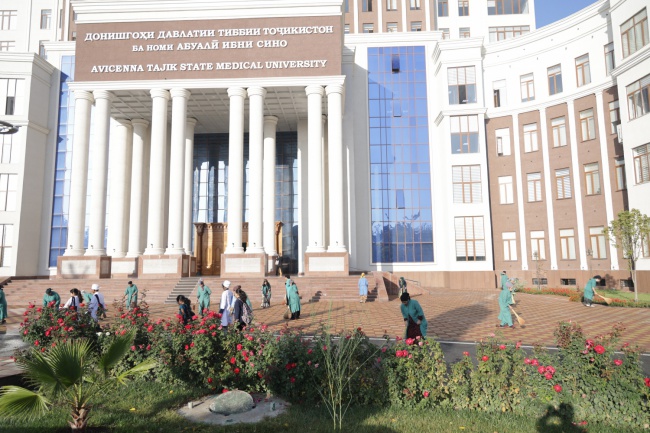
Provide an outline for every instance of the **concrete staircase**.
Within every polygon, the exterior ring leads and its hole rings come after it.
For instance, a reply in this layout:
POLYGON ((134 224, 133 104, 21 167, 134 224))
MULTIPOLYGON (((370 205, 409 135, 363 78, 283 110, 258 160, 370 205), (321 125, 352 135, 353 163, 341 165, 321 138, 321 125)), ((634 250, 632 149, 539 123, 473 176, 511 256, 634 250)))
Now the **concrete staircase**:
POLYGON ((192 293, 194 292, 198 285, 198 281, 200 280, 200 277, 187 277, 181 279, 172 290, 165 301, 165 304, 177 304, 176 300, 178 295, 183 295, 188 298, 191 298, 192 293))

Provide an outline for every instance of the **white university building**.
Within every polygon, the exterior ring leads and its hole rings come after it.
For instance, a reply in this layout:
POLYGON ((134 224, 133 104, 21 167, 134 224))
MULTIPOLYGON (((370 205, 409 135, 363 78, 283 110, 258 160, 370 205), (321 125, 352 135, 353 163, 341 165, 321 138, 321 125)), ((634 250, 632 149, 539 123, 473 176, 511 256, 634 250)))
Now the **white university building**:
MULTIPOLYGON (((556 287, 583 285, 591 273, 601 273, 609 286, 629 286, 626 261, 601 232, 621 210, 636 208, 650 215, 650 40, 647 0, 601 0, 562 20, 536 30, 533 0, 0 0, 0 120, 18 128, 4 127, 0 149, 0 272, 2 276, 80 278, 138 277, 157 278, 193 275, 258 276, 275 274, 277 266, 292 274, 328 277, 363 271, 390 271, 413 278, 430 287, 491 287, 500 272, 556 287)), ((639 289, 650 289, 650 250, 646 236, 644 256, 637 265, 639 289)))

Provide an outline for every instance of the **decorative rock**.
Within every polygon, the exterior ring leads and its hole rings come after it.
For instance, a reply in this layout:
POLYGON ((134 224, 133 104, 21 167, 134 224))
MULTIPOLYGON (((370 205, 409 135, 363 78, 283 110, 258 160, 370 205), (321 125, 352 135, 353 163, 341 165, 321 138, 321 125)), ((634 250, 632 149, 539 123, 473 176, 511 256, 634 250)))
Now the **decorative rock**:
POLYGON ((254 401, 251 395, 243 391, 235 390, 217 396, 212 399, 209 406, 209 410, 213 413, 227 415, 245 412, 249 411, 255 407, 254 401))

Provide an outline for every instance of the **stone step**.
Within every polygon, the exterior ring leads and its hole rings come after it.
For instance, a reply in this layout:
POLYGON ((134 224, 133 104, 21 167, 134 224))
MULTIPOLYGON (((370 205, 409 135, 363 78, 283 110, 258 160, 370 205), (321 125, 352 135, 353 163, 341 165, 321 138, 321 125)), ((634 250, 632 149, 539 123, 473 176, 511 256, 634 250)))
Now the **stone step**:
POLYGON ((181 279, 172 290, 167 297, 164 302, 166 304, 175 304, 178 296, 181 295, 188 297, 190 297, 196 288, 201 277, 187 277, 181 279))

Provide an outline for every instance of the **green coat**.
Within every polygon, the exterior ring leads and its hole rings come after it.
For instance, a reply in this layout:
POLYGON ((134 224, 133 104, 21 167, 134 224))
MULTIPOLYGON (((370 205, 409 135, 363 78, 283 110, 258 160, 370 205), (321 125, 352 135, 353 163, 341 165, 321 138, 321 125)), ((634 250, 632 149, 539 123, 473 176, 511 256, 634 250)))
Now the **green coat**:
POLYGON ((507 288, 507 284, 509 279, 507 275, 508 274, 502 273, 501 276, 501 288, 503 289, 507 288))
POLYGON ((512 303, 512 294, 510 290, 506 288, 502 289, 499 297, 499 301, 500 313, 498 317, 500 321, 500 325, 505 326, 503 325, 512 326, 513 324, 512 319, 512 315, 509 307, 512 303))
POLYGON ((596 285, 596 281, 594 278, 590 278, 592 279, 589 279, 586 285, 585 285, 583 297, 587 300, 592 300, 594 296, 594 289, 596 285))
MULTIPOLYGON (((422 317, 420 325, 420 330, 423 337, 427 336, 428 323, 424 315, 422 308, 417 300, 410 299, 407 305, 401 304, 400 307, 402 315, 405 321, 409 322, 408 321, 409 315, 413 321, 417 322, 420 316, 422 317)), ((406 337, 406 329, 405 331, 405 339, 406 337)))
POLYGON ((294 313, 300 311, 301 309, 300 299, 297 286, 294 284, 289 287, 288 291, 289 307, 291 312, 294 313))
POLYGON ((87 308, 92 299, 93 294, 87 292, 82 294, 83 298, 82 303, 83 301, 85 305, 87 308))
POLYGON ((7 303, 6 296, 3 289, 0 289, 0 321, 7 319, 8 314, 7 311, 7 303))
POLYGON ((200 313, 202 316, 205 309, 209 309, 210 303, 210 296, 212 292, 208 286, 203 286, 199 285, 197 291, 197 296, 200 313))
POLYGON ((47 307, 50 302, 54 302, 54 308, 59 309, 60 303, 60 297, 58 293, 52 290, 51 295, 45 294, 43 298, 43 307, 47 307))
POLYGON ((138 289, 136 285, 131 285, 133 286, 127 286, 125 293, 126 297, 126 304, 127 308, 131 308, 132 305, 135 304, 137 305, 138 291, 138 289))

